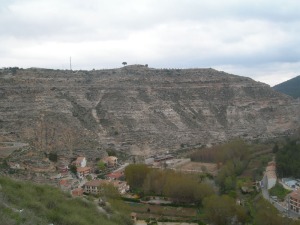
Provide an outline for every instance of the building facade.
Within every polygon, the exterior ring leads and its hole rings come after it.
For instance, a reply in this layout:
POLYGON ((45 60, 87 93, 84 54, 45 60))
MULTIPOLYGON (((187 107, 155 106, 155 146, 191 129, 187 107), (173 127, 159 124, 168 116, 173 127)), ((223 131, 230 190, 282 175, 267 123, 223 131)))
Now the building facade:
POLYGON ((268 190, 275 186, 277 181, 276 170, 276 166, 274 162, 270 162, 266 168, 267 184, 267 186, 268 190))
POLYGON ((78 167, 77 170, 77 176, 80 178, 82 178, 90 174, 91 172, 91 167, 78 167))
POLYGON ((101 161, 105 163, 105 165, 109 167, 113 167, 117 165, 118 161, 118 158, 113 156, 109 156, 104 158, 101 160, 101 161))
POLYGON ((289 199, 289 209, 297 213, 300 213, 300 191, 299 189, 294 191, 290 194, 289 199))
POLYGON ((77 167, 86 167, 87 161, 85 157, 77 157, 77 158, 74 162, 73 160, 73 164, 77 167))
POLYGON ((112 185, 118 190, 120 194, 125 194, 128 190, 129 192, 129 187, 126 182, 118 181, 100 180, 93 180, 84 184, 84 191, 85 193, 96 194, 100 194, 102 190, 105 185, 112 185))

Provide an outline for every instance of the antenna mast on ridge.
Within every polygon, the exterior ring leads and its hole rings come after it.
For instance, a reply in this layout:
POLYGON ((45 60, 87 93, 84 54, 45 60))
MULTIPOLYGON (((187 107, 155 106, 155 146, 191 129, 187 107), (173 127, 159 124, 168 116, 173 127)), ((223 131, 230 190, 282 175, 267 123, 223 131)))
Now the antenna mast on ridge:
POLYGON ((70 58, 70 70, 72 70, 72 68, 71 57, 70 58))

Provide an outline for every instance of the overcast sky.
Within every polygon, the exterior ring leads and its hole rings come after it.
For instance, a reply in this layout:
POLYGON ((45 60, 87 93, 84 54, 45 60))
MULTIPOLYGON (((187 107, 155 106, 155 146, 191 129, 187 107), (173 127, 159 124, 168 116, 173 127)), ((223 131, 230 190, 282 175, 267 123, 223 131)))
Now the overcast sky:
POLYGON ((89 69, 114 68, 121 67, 124 60, 129 64, 147 64, 151 67, 160 68, 197 68, 210 67, 227 72, 252 78, 272 86, 300 74, 300 0, 161 0, 22 0, 0 0, 0 67, 18 66, 23 68, 36 67, 63 69, 69 69, 69 59, 71 55, 73 69, 89 69))

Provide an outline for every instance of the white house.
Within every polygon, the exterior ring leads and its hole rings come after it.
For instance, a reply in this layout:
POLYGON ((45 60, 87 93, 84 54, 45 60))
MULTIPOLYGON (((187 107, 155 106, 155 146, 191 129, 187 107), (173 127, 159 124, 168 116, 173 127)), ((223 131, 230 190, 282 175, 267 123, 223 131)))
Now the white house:
POLYGON ((275 186, 276 184, 277 178, 274 170, 274 172, 273 172, 269 171, 266 173, 267 179, 268 190, 275 186))
POLYGON ((282 183, 288 187, 288 188, 293 189, 297 189, 299 188, 299 184, 298 181, 292 178, 282 178, 282 183))
POLYGON ((73 164, 77 167, 86 167, 87 161, 85 157, 77 157, 77 158, 74 162, 73 160, 73 164))
POLYGON ((275 186, 277 180, 276 171, 276 166, 274 165, 270 165, 269 163, 269 167, 268 165, 266 169, 267 183, 267 188, 270 189, 275 186))

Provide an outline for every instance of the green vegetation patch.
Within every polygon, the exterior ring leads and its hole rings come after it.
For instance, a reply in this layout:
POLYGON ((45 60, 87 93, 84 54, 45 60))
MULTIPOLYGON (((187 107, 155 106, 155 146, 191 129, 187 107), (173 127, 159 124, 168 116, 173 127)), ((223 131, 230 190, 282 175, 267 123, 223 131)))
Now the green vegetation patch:
POLYGON ((276 184, 273 188, 272 187, 269 191, 269 194, 272 196, 277 196, 277 198, 281 201, 283 201, 287 194, 289 194, 291 191, 284 188, 281 184, 277 183, 276 184))
POLYGON ((132 164, 127 166, 125 170, 125 175, 127 183, 129 184, 132 190, 142 195, 153 196, 162 196, 171 198, 175 203, 195 203, 200 205, 204 197, 209 196, 214 194, 213 187, 209 184, 201 181, 197 176, 188 174, 184 174, 168 170, 164 170, 152 169, 143 164, 132 164))
POLYGON ((299 141, 294 140, 290 140, 290 141, 276 152, 277 174, 278 174, 283 177, 294 177, 299 178, 300 174, 300 160, 299 162, 300 154, 300 145, 299 141))
POLYGON ((52 223, 58 225, 85 225, 100 224, 106 225, 120 224, 116 221, 107 219, 105 215, 99 212, 95 204, 83 199, 73 198, 68 194, 62 192, 56 188, 44 185, 37 185, 27 182, 14 181, 7 178, 0 177, 0 186, 1 184, 0 195, 1 199, 0 204, 0 220, 7 225, 14 224, 48 224, 52 223))

